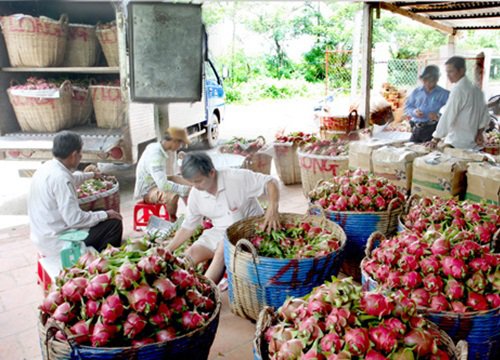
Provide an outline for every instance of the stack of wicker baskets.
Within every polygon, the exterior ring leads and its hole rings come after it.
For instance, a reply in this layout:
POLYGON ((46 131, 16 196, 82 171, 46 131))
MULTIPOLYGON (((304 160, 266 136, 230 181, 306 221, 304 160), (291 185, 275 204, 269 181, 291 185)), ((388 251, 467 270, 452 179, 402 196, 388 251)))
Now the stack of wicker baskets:
POLYGON ((100 44, 103 50, 108 66, 119 66, 118 40, 116 22, 112 22, 107 24, 98 24, 96 30, 96 34, 100 44))

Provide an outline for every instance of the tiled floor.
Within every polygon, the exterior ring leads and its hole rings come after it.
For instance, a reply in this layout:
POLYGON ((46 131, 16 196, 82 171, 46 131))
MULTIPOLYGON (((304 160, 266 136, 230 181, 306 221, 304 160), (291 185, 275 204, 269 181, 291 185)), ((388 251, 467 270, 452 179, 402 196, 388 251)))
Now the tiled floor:
MULTIPOLYGON (((36 360, 41 358, 37 329, 37 308, 42 298, 42 292, 35 279, 36 265, 36 251, 29 238, 29 225, 7 226, 0 231, 0 360, 18 360, 23 359, 36 360)), ((251 322, 238 317, 230 312, 227 297, 227 291, 223 297, 223 303, 217 335, 210 354, 210 359, 241 360, 253 358, 251 342, 255 331, 255 325, 251 322)), ((132 231, 132 204, 131 191, 133 183, 133 177, 128 173, 122 176, 118 173, 122 197, 121 207, 124 218, 125 234, 129 236, 138 235, 132 231)), ((280 212, 304 213, 307 205, 300 186, 281 187, 280 212)))

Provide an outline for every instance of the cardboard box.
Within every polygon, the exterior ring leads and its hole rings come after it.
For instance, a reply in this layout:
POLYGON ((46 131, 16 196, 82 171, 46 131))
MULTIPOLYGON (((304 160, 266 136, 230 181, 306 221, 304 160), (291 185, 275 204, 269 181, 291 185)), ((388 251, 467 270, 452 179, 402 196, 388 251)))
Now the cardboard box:
POLYGON ((373 151, 372 155, 373 171, 376 175, 386 178, 407 193, 411 190, 413 163, 414 159, 423 155, 404 147, 399 148, 391 146, 385 146, 373 151))
POLYGON ((470 163, 467 172, 467 190, 465 198, 468 200, 479 202, 483 200, 489 203, 500 205, 500 164, 495 164, 484 162, 479 163, 470 163))
POLYGON ((491 155, 486 153, 472 150, 464 149, 450 148, 448 147, 443 150, 444 153, 467 161, 468 162, 479 162, 488 161, 488 160, 492 161, 495 159, 491 155))
POLYGON ((462 199, 465 194, 466 186, 466 180, 467 162, 453 156, 436 151, 421 157, 417 157, 413 163, 413 174, 411 192, 413 194, 417 194, 421 196, 439 196, 443 198, 457 198, 462 199))
POLYGON ((402 144, 402 140, 384 139, 384 140, 372 138, 368 140, 353 141, 349 145, 349 168, 354 170, 359 168, 373 173, 372 152, 377 149, 387 145, 398 146, 402 144))

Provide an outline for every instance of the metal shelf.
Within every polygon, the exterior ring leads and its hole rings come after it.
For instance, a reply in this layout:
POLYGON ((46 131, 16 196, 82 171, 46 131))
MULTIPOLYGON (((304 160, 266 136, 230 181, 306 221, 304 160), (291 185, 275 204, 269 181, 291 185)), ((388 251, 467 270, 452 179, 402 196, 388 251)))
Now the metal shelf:
POLYGON ((25 72, 50 73, 82 73, 105 74, 119 74, 119 67, 40 67, 2 67, 0 71, 7 72, 14 72, 18 73, 25 72))

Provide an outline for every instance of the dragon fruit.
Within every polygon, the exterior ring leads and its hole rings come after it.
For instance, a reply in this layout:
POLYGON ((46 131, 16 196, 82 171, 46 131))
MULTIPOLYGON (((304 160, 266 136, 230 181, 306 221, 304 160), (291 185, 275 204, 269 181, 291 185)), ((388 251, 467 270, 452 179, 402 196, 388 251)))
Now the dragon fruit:
POLYGON ((107 297, 104 301, 101 307, 101 311, 100 311, 102 318, 104 324, 112 324, 122 315, 124 311, 124 307, 119 295, 115 294, 107 297))
POLYGON ((454 277, 456 279, 460 279, 466 277, 466 266, 463 260, 449 256, 446 256, 441 260, 442 270, 445 275, 454 277))
POLYGON ((344 339, 346 346, 351 353, 358 356, 364 354, 368 349, 370 343, 369 341, 368 330, 361 328, 356 328, 354 329, 348 329, 345 333, 344 339))
POLYGON ((176 338, 176 331, 174 327, 169 327, 165 329, 163 329, 161 330, 156 333, 156 341, 159 342, 163 342, 172 340, 176 338))
POLYGON ((58 305, 62 304, 64 301, 64 299, 60 291, 51 291, 43 300, 42 304, 40 306, 40 310, 45 313, 51 315, 57 309, 58 305))
POLYGON ((147 285, 142 285, 134 289, 127 295, 131 308, 139 313, 148 314, 155 310, 156 306, 157 298, 157 294, 154 289, 147 285))
POLYGON ((62 286, 61 291, 62 296, 68 301, 75 303, 81 300, 86 288, 88 285, 88 280, 82 277, 78 277, 71 279, 62 286))
POLYGON ((182 314, 182 318, 181 319, 183 328, 189 330, 193 330, 200 327, 204 324, 204 320, 202 316, 195 310, 193 311, 186 311, 182 314))
POLYGON ((127 317, 123 329, 124 335, 130 339, 134 339, 139 334, 143 331, 147 323, 144 317, 139 314, 134 312, 130 312, 127 317))
POLYGON ((78 344, 82 344, 86 343, 90 341, 90 335, 92 331, 91 327, 90 327, 89 323, 84 320, 81 320, 74 324, 70 327, 70 331, 73 336, 73 340, 77 342, 78 344))
POLYGON ((67 323, 74 318, 75 314, 73 313, 71 304, 67 302, 64 302, 58 306, 57 307, 54 312, 52 316, 55 320, 65 323, 67 323))
POLYGON ((382 325, 378 325, 369 329, 369 336, 370 340, 374 343, 377 350, 388 353, 392 352, 397 346, 397 339, 395 335, 387 328, 382 325))
POLYGON ((91 342, 92 346, 96 347, 100 347, 105 346, 111 341, 114 336, 118 331, 117 327, 114 325, 108 325, 104 324, 99 321, 97 321, 92 332, 91 337, 91 342))
POLYGON ((394 308, 394 304, 389 301, 386 297, 381 294, 377 293, 365 293, 362 297, 360 303, 361 307, 367 314, 375 316, 380 317, 390 314, 394 308))
POLYGON ((93 300, 98 300, 102 298, 110 291, 111 285, 111 278, 110 274, 106 273, 107 274, 99 274, 90 280, 88 286, 85 290, 84 295, 88 297, 93 300))
POLYGON ((162 277, 160 277, 154 281, 153 286, 159 293, 163 298, 165 300, 170 300, 176 297, 176 288, 174 284, 168 278, 162 277))

